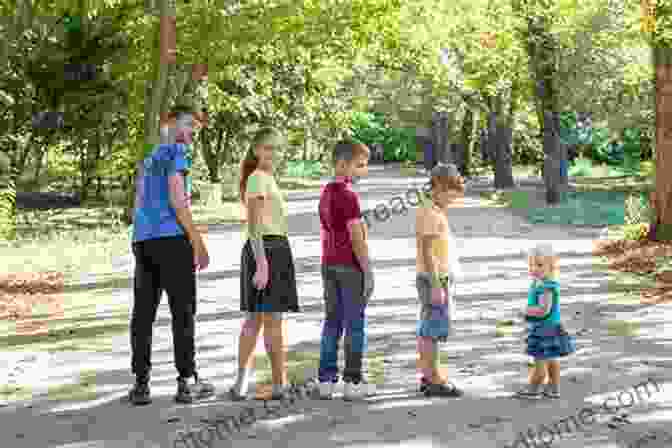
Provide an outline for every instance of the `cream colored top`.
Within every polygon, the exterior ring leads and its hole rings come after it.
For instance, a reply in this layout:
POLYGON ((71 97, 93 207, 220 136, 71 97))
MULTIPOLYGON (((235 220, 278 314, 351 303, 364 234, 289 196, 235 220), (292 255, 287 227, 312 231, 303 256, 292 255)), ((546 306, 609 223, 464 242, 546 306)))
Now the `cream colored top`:
MULTIPOLYGON (((288 236, 287 204, 273 176, 261 170, 255 170, 250 176, 247 181, 245 198, 247 204, 252 197, 264 197, 263 206, 261 212, 262 220, 262 224, 259 230, 262 235, 288 236)), ((248 221, 246 228, 246 233, 249 238, 251 222, 248 221)))

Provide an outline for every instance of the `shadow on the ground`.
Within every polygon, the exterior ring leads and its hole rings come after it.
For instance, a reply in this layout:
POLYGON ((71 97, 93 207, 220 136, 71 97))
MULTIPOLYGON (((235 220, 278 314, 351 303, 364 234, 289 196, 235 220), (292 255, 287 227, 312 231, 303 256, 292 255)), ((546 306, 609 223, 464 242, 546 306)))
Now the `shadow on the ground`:
MULTIPOLYGON (((456 335, 442 349, 447 357, 450 376, 460 383, 472 381, 489 383, 493 396, 472 396, 467 385, 467 396, 459 400, 422 400, 414 391, 414 361, 416 346, 414 334, 417 312, 414 297, 372 299, 369 309, 368 326, 371 332, 367 353, 384 353, 385 384, 400 386, 403 392, 385 392, 369 403, 349 404, 341 402, 309 402, 310 406, 328 413, 328 421, 319 413, 302 421, 283 424, 288 432, 274 435, 274 442, 307 430, 313 432, 320 428, 336 437, 333 428, 339 426, 341 434, 359 432, 360 441, 371 445, 409 442, 408 428, 388 428, 385 422, 413 421, 415 437, 433 439, 436 443, 447 444, 458 434, 468 432, 501 439, 497 447, 513 441, 518 431, 574 415, 584 406, 584 392, 614 394, 640 382, 644 375, 661 375, 670 365, 643 364, 642 359, 655 357, 654 344, 642 336, 660 329, 664 323, 639 323, 635 332, 620 334, 612 328, 610 314, 636 311, 645 307, 595 301, 595 296, 614 291, 614 287, 602 272, 579 272, 577 277, 594 283, 592 287, 563 287, 563 315, 570 320, 569 327, 589 328, 591 332, 577 336, 578 353, 563 362, 567 384, 563 386, 562 407, 547 403, 518 402, 502 396, 512 392, 511 380, 522 382, 525 365, 521 339, 522 328, 514 326, 508 336, 496 337, 497 319, 480 317, 463 318, 456 322, 456 335), (445 412, 450 416, 447 427, 436 427, 436 420, 430 416, 445 412), (368 414, 366 431, 357 428, 352 416, 368 414), (395 329, 381 335, 371 331, 383 325, 389 329, 392 323, 395 329), (456 403, 473 408, 473 412, 453 412, 456 403), (342 420, 334 425, 333 419, 342 420)), ((515 309, 524 298, 525 291, 461 293, 458 297, 458 311, 497 309, 515 309)), ((199 344, 198 352, 205 367, 235 362, 234 356, 211 355, 233 340, 229 331, 209 333, 208 340, 199 344)), ((126 368, 98 371, 92 381, 102 390, 117 389, 112 393, 98 393, 94 396, 99 399, 124 392, 132 377, 126 368)), ((118 413, 129 404, 109 400, 70 415, 107 414, 118 413)), ((300 314, 292 317, 296 322, 320 320, 322 310, 321 299, 313 296, 300 314)), ((238 415, 241 406, 219 400, 201 407, 202 412, 238 415)), ((199 314, 198 322, 238 320, 242 314, 236 311, 199 314)), ((289 349, 293 352, 319 354, 319 339, 297 343, 289 349)), ((154 355, 171 360, 155 364, 155 370, 172 370, 172 349, 156 350, 154 355)), ((154 405, 142 412, 172 408, 171 397, 157 396, 154 405)), ((604 437, 601 432, 593 436, 587 431, 585 446, 598 446, 604 437)), ((33 407, 42 407, 55 404, 48 396, 35 398, 33 407)), ((175 410, 184 420, 196 423, 186 407, 175 410)), ((153 381, 153 386, 174 386, 174 377, 153 381)), ((169 319, 158 319, 156 327, 170 328, 169 319)), ((657 337, 656 344, 669 344, 671 338, 657 337)), ((655 405, 636 412, 646 415, 654 410, 655 405)), ((311 377, 317 372, 315 366, 302 376, 311 377)), ((167 424, 164 431, 174 433, 174 428, 167 424)), ((90 322, 93 318, 86 315, 80 322, 90 322)), ((616 288, 633 289, 632 284, 616 288)), ((339 446, 347 446, 353 442, 343 442, 339 446)), ((73 319, 69 325, 78 325, 73 319)))

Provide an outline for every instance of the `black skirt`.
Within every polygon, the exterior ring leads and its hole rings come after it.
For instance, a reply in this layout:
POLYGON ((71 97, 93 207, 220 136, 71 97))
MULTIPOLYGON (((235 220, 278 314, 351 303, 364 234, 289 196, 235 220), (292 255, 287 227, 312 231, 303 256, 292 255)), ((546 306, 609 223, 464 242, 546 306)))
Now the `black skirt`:
POLYGON ((257 290, 252 282, 256 269, 256 262, 249 239, 244 246, 241 258, 241 273, 240 282, 241 296, 240 310, 250 312, 299 312, 298 295, 293 257, 288 239, 280 236, 263 236, 264 247, 269 266, 269 282, 264 290, 257 290))

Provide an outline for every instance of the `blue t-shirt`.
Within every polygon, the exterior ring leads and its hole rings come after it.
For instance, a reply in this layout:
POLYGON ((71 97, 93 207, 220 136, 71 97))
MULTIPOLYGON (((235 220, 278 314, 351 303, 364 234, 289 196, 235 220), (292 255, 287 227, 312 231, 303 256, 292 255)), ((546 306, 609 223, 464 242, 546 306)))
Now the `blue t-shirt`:
POLYGON ((535 318, 528 318, 528 322, 533 325, 548 324, 557 324, 561 322, 560 314, 559 295, 559 284, 557 281, 549 280, 545 280, 542 282, 533 282, 530 287, 528 294, 528 306, 539 306, 539 300, 546 290, 550 290, 552 292, 553 302, 551 306, 550 314, 544 319, 535 318))
MULTIPOLYGON (((142 190, 138 192, 139 200, 135 207, 133 231, 133 242, 137 242, 165 237, 184 235, 184 230, 178 222, 174 208, 170 205, 168 177, 179 172, 186 173, 190 168, 191 163, 186 154, 186 144, 159 144, 144 160, 137 179, 138 184, 137 188, 142 190)), ((186 192, 189 186, 185 185, 186 192)))

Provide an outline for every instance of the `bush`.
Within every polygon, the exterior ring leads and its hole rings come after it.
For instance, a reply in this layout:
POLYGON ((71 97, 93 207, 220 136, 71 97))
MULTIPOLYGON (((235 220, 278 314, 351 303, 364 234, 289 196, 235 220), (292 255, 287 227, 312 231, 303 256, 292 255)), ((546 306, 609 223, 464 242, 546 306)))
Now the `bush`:
POLYGON ((651 222, 652 215, 653 211, 650 206, 645 194, 636 193, 638 194, 633 194, 627 197, 625 203, 625 225, 634 225, 647 224, 651 222))
POLYGON ((539 167, 543 164, 544 156, 542 142, 539 136, 539 127, 532 114, 520 113, 514 123, 514 127, 512 147, 512 161, 513 165, 535 166, 539 167))
POLYGON ((640 241, 646 239, 648 236, 649 228, 649 224, 630 224, 624 226, 623 230, 624 234, 624 239, 632 241, 640 241))
POLYGON ((353 116, 350 128, 352 133, 352 137, 370 147, 377 145, 383 145, 384 161, 406 161, 410 160, 415 161, 416 153, 416 146, 415 129, 400 129, 390 127, 385 120, 383 115, 376 113, 366 113, 356 112, 353 116))
POLYGON ((0 185, 0 239, 14 239, 16 235, 16 190, 12 182, 9 182, 8 185, 0 185))
POLYGON ((285 175, 289 177, 306 178, 320 178, 324 170, 323 164, 319 161, 301 160, 293 160, 287 162, 285 170, 285 175))
POLYGON ((588 159, 579 157, 574 162, 571 166, 569 170, 568 175, 574 177, 588 177, 592 174, 593 166, 592 161, 588 159))

